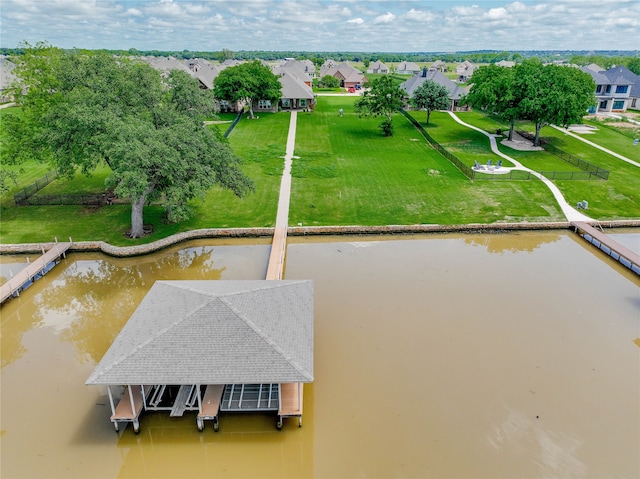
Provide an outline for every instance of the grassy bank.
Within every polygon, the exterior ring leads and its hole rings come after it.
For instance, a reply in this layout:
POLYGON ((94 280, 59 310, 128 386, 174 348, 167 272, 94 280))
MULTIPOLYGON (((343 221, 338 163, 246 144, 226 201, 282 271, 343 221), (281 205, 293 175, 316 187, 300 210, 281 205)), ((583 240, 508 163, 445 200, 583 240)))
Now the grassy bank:
MULTIPOLYGON (((402 115, 394 115, 395 135, 389 138, 382 136, 378 128, 380 119, 358 118, 353 109, 354 97, 319 97, 316 112, 299 112, 294 165, 289 223, 304 226, 416 224, 457 224, 531 221, 536 222, 564 221, 564 217, 549 189, 539 181, 470 181, 448 161, 434 151, 402 115), (337 113, 341 107, 344 111, 343 118, 337 113)), ((261 114, 258 120, 242 119, 229 138, 229 143, 244 161, 243 170, 255 181, 256 191, 241 200, 218 188, 211 190, 204 199, 190 202, 195 214, 191 220, 177 224, 165 224, 161 205, 150 205, 145 208, 145 223, 154 225, 154 234, 139 240, 130 240, 122 234, 130 225, 130 206, 125 204, 93 208, 73 206, 39 206, 15 207, 12 198, 16 188, 1 198, 1 243, 41 242, 71 237, 75 240, 102 240, 115 245, 128 245, 149 242, 183 231, 207 228, 264 227, 274 226, 290 114, 261 114)), ((556 181, 570 204, 585 199, 590 203, 589 214, 597 219, 640 218, 640 171, 632 166, 547 126, 543 132, 556 146, 612 171, 609 181, 556 181)), ((470 166, 476 161, 499 160, 490 150, 488 140, 484 135, 459 125, 445 113, 434 113, 428 129, 430 134, 470 166)), ((41 194, 102 192, 108 169, 102 167, 90 179, 78 174, 73 180, 58 179, 42 190, 41 194)), ((501 146, 501 150, 532 169, 566 171, 575 168, 545 152, 520 152, 501 146)), ((51 169, 46 165, 32 161, 18 168, 20 185, 24 187, 51 169)), ((460 114, 464 121, 489 131, 505 126, 477 112, 460 114)), ((415 117, 424 124, 425 112, 418 112, 415 117)), ((616 143, 608 132, 606 141, 616 143)))

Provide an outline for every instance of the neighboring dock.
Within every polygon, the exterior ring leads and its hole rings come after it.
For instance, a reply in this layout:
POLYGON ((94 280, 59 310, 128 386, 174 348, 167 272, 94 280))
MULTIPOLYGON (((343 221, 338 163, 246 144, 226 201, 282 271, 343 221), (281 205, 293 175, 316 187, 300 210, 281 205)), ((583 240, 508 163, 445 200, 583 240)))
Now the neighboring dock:
POLYGON ((577 221, 572 221, 571 224, 575 229, 576 233, 608 255, 619 262, 626 267, 640 276, 640 255, 614 240, 611 236, 607 235, 585 222, 577 221))
POLYGON ((26 268, 20 271, 0 287, 0 305, 10 298, 19 296, 19 293, 31 285, 36 280, 43 276, 57 264, 60 258, 65 256, 66 252, 72 244, 71 242, 61 243, 57 243, 46 252, 43 249, 43 254, 33 262, 29 263, 26 268))

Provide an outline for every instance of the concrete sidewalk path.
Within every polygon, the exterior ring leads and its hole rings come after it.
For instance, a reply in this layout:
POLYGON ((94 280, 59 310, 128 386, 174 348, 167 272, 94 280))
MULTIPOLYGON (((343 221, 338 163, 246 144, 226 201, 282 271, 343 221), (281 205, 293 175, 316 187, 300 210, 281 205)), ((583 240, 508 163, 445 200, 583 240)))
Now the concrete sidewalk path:
POLYGON ((527 171, 538 178, 551 190, 563 213, 568 221, 581 221, 591 223, 595 221, 591 218, 581 213, 568 204, 561 192, 553 182, 539 173, 525 167, 516 160, 501 152, 498 148, 496 140, 497 135, 493 135, 479 128, 464 122, 457 117, 452 111, 447 112, 460 124, 464 126, 480 132, 489 138, 492 151, 497 155, 511 162, 516 165, 516 169, 527 171))
POLYGON ((628 158, 613 151, 601 146, 586 139, 564 128, 553 125, 549 125, 554 128, 587 144, 591 146, 607 153, 615 157, 633 165, 640 168, 640 163, 639 163, 628 158))
POLYGON ((277 280, 282 279, 284 271, 284 267, 290 199, 291 187, 291 171, 295 142, 297 122, 297 111, 292 111, 291 114, 285 155, 284 160, 284 170, 282 175, 274 235, 266 276, 266 280, 277 280))

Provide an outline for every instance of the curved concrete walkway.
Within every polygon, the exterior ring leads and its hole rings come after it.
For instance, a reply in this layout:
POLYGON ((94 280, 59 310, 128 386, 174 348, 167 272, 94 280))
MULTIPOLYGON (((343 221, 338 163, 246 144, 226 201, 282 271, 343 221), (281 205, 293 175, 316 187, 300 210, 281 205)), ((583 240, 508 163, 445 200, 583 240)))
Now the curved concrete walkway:
POLYGON ((568 204, 561 192, 553 182, 539 173, 524 166, 516 160, 501 152, 498 148, 496 140, 497 135, 493 135, 479 128, 464 122, 457 117, 453 112, 449 111, 449 113, 455 121, 464 126, 480 132, 489 138, 492 151, 497 155, 511 162, 516 165, 516 169, 526 171, 537 177, 550 189, 568 221, 573 221, 594 222, 595 220, 581 213, 568 204))
POLYGON ((640 168, 640 163, 639 163, 628 158, 613 151, 601 146, 586 139, 564 128, 553 125, 549 125, 554 128, 587 144, 591 146, 607 153, 615 157, 633 165, 640 168))

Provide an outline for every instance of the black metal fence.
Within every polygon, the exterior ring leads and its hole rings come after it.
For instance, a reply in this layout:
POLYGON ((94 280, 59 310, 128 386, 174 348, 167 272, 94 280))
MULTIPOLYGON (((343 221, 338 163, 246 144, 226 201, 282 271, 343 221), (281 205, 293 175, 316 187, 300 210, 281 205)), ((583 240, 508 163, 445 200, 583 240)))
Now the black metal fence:
MULTIPOLYGON (((590 173, 583 178, 578 177, 574 179, 596 179, 598 178, 607 180, 609 176, 609 171, 579 158, 558 148, 541 138, 539 140, 540 146, 550 153, 558 157, 564 161, 578 167, 585 172, 590 173)), ((535 140, 535 135, 531 133, 517 129, 515 131, 521 136, 531 141, 535 140)))
POLYGON ((14 195, 14 201, 16 205, 22 205, 29 198, 49 184, 58 176, 57 171, 53 171, 48 173, 43 177, 37 180, 32 184, 26 187, 14 195))
POLYGON ((241 118, 243 113, 242 109, 236 117, 232 123, 224 134, 224 138, 227 138, 233 130, 241 118))
POLYGON ((100 206, 124 202, 113 195, 113 193, 107 192, 108 193, 94 194, 68 194, 46 195, 38 195, 32 196, 24 200, 20 204, 20 206, 33 205, 75 205, 100 206))
MULTIPOLYGON (((458 168, 465 176, 471 180, 530 180, 533 178, 537 178, 537 174, 522 170, 510 170, 504 173, 494 170, 490 171, 484 170, 483 172, 477 171, 467 165, 437 142, 422 126, 419 122, 403 109, 399 110, 420 132, 431 146, 458 168)), ((553 171, 548 172, 542 171, 537 173, 553 180, 583 180, 604 179, 608 178, 609 172, 554 147, 546 143, 544 149, 558 156, 561 156, 550 149, 554 149, 565 155, 562 159, 580 167, 583 171, 575 172, 553 171), (547 150, 548 146, 552 148, 547 150)), ((528 138, 522 132, 518 131, 521 136, 531 140, 534 138, 528 138)))

